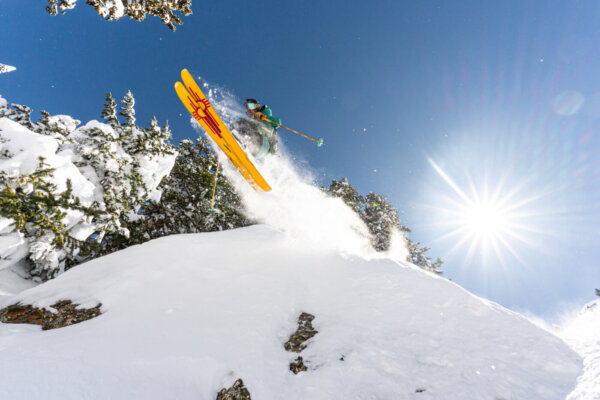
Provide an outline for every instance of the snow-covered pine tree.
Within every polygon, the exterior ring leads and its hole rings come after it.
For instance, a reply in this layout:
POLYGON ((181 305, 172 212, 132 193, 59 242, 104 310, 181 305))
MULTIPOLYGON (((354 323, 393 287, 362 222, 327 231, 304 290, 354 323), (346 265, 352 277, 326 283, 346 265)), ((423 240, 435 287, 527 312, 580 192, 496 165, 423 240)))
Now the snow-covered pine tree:
POLYGON ((188 139, 181 141, 178 148, 178 156, 169 176, 159 186, 162 192, 160 201, 151 201, 144 205, 141 213, 143 217, 131 225, 133 242, 139 243, 155 238, 172 234, 206 232, 230 229, 249 225, 249 221, 243 216, 241 200, 226 177, 219 173, 216 189, 214 211, 210 210, 212 191, 217 160, 208 141, 198 138, 195 143, 188 139))
POLYGON ((331 184, 327 192, 331 196, 340 198, 350 207, 358 214, 362 216, 363 211, 365 206, 365 200, 349 183, 346 177, 344 177, 339 181, 334 179, 331 184))
MULTIPOLYGON (((135 216, 141 205, 151 199, 158 200, 160 192, 156 190, 161 181, 169 172, 175 160, 175 152, 173 146, 166 142, 170 135, 168 124, 162 129, 150 128, 152 138, 144 144, 145 130, 135 125, 132 118, 126 118, 126 124, 115 128, 94 120, 77 130, 80 122, 66 115, 51 116, 43 111, 40 122, 32 122, 30 107, 16 105, 8 106, 8 102, 0 96, 0 119, 5 117, 19 123, 29 130, 16 129, 4 121, 6 140, 0 135, 0 171, 10 171, 10 176, 5 173, 0 181, 0 190, 4 190, 9 179, 13 179, 15 188, 32 180, 31 172, 13 171, 11 149, 19 154, 20 165, 32 165, 31 155, 44 151, 63 171, 57 178, 51 168, 45 168, 42 177, 48 178, 37 192, 48 192, 45 198, 66 196, 64 201, 54 200, 62 214, 58 214, 51 208, 38 206, 36 217, 44 221, 58 221, 52 230, 44 229, 44 235, 37 235, 9 251, 0 251, 0 266, 18 264, 26 256, 31 262, 31 275, 46 279, 77 263, 129 245, 127 225, 135 216), (77 193, 86 197, 85 208, 72 196, 70 183, 66 182, 67 194, 58 191, 55 183, 65 186, 64 175, 77 177, 77 193), (125 128, 140 135, 140 146, 132 146, 130 154, 124 149, 120 134, 125 128), (32 148, 23 148, 20 144, 23 139, 36 141, 32 148), (52 137, 38 141, 35 134, 52 137), (62 237, 73 238, 73 245, 69 245, 62 237)), ((11 217, 0 215, 0 236, 8 238, 13 242, 22 240, 24 233, 9 227, 13 225, 11 217)), ((130 116, 135 114, 132 94, 131 108, 124 106, 130 116)), ((10 190, 3 194, 9 202, 10 190)))
POLYGON ((427 247, 420 247, 420 243, 416 243, 409 239, 407 239, 409 254, 410 259, 408 261, 430 272, 438 274, 442 274, 442 271, 440 269, 444 262, 438 257, 434 263, 425 253, 431 249, 427 247))
POLYGON ((123 147, 128 154, 143 153, 145 146, 144 140, 145 138, 144 131, 136 125, 135 110, 135 98, 129 90, 122 100, 123 105, 120 109, 119 115, 125 119, 125 122, 116 130, 120 136, 120 140, 123 147))
POLYGON ((393 229, 398 229, 401 231, 408 231, 408 228, 401 225, 397 210, 387 202, 383 196, 370 192, 365 198, 365 206, 363 214, 363 219, 370 231, 374 235, 373 246, 377 251, 385 251, 389 249, 391 236, 393 229))
POLYGON ((168 141, 171 139, 171 133, 168 121, 167 121, 162 129, 159 125, 156 117, 153 117, 148 128, 144 130, 144 134, 145 138, 143 142, 145 151, 148 154, 161 154, 169 150, 171 146, 168 141))
POLYGON ((0 170, 0 216, 13 221, 14 230, 21 233, 23 239, 27 242, 29 251, 28 257, 32 265, 30 273, 43 280, 48 279, 65 270, 68 265, 70 256, 76 254, 80 248, 81 243, 71 237, 69 229, 64 223, 67 210, 77 211, 89 216, 90 212, 87 208, 81 205, 79 199, 73 196, 71 181, 67 179, 65 192, 59 193, 55 184, 51 183, 50 179, 55 170, 47 165, 41 156, 36 170, 30 174, 10 175, 0 170))
POLYGON ((59 11, 63 14, 65 14, 66 10, 74 8, 77 0, 48 0, 48 5, 45 10, 51 15, 56 16, 59 11))
POLYGON ((154 160, 158 162, 166 158, 174 158, 175 152, 174 148, 168 141, 172 135, 167 123, 162 130, 154 117, 148 130, 137 126, 135 116, 135 98, 129 90, 123 99, 119 114, 125 121, 120 124, 116 116, 116 105, 110 94, 106 94, 106 100, 102 116, 112 125, 93 124, 89 130, 82 129, 79 133, 85 133, 84 137, 78 137, 77 143, 87 143, 77 152, 81 154, 97 154, 93 159, 88 156, 84 159, 99 174, 99 179, 103 194, 103 202, 98 204, 98 217, 94 220, 101 229, 97 232, 96 240, 90 248, 90 255, 105 254, 124 248, 137 241, 131 238, 130 226, 137 230, 140 209, 149 201, 150 191, 155 189, 147 186, 140 165, 145 165, 154 160))
POLYGON ((117 233, 126 237, 128 233, 127 229, 121 226, 121 216, 129 207, 129 199, 130 185, 126 168, 131 163, 131 158, 120 148, 116 132, 109 126, 93 121, 74 132, 75 150, 78 157, 75 161, 75 165, 91 180, 97 183, 100 196, 91 206, 94 211, 94 218, 93 222, 96 228, 94 242, 100 245, 91 248, 84 254, 88 257, 91 253, 103 253, 104 236, 108 233, 117 233))
POLYGON ((135 113, 135 100, 132 93, 129 89, 122 101, 123 105, 120 109, 119 115, 125 118, 125 122, 123 125, 127 127, 134 127, 136 122, 135 113))
POLYGON ((5 99, 2 105, 0 105, 0 118, 5 117, 10 119, 24 126, 35 133, 51 136, 63 143, 67 140, 67 136, 76 129, 81 122, 66 115, 61 115, 51 116, 47 111, 41 110, 41 121, 33 122, 31 118, 32 110, 30 107, 13 103, 9 106, 5 99))
POLYGON ((116 102, 112 96, 111 92, 107 92, 105 96, 105 101, 104 108, 101 114, 101 116, 107 124, 108 124, 116 130, 120 128, 120 124, 118 120, 117 113, 117 106, 116 102))
POLYGON ((5 108, 3 112, 0 117, 5 117, 9 118, 31 130, 34 130, 34 126, 31 120, 32 109, 28 106, 16 104, 11 104, 11 108, 5 108))
POLYGON ((373 235, 372 245, 378 251, 387 251, 390 247, 394 230, 403 234, 407 241, 407 249, 409 253, 407 261, 427 270, 440 274, 443 273, 439 269, 443 263, 439 257, 434 263, 425 253, 430 249, 425 247, 419 247, 419 243, 415 243, 406 237, 406 233, 410 232, 409 228, 401 224, 397 210, 386 201, 385 197, 371 192, 365 197, 361 196, 349 183, 346 177, 339 181, 333 180, 328 190, 322 189, 331 196, 342 198, 346 204, 354 210, 361 218, 365 223, 373 235))
POLYGON ((63 144, 71 141, 67 138, 82 122, 66 115, 58 115, 52 116, 42 109, 40 121, 33 123, 33 131, 45 135, 51 136, 63 144))
MULTIPOLYGON (((174 12, 178 12, 186 16, 192 14, 191 7, 191 0, 113 0, 109 1, 103 0, 87 0, 86 4, 94 7, 97 13, 107 20, 117 20, 126 15, 133 19, 140 21, 144 20, 147 15, 159 17, 163 23, 169 27, 172 31, 175 31, 175 25, 183 25, 180 17, 174 12)), ((48 0, 47 12, 52 15, 57 15, 59 10, 63 15, 66 10, 74 8, 76 4, 76 0, 48 0)))

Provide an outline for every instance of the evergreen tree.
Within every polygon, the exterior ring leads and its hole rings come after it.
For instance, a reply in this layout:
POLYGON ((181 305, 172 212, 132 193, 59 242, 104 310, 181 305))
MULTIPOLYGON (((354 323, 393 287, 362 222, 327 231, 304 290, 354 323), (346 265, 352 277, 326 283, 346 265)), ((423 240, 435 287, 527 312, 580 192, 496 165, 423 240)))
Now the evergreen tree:
POLYGON ((437 274, 441 274, 442 272, 440 269, 444 262, 438 257, 435 262, 432 262, 430 257, 428 257, 425 253, 431 249, 424 247, 420 247, 420 243, 416 243, 409 239, 408 240, 409 259, 408 261, 428 271, 433 272, 437 274))
POLYGON ((124 125, 127 127, 131 127, 135 126, 136 119, 135 116, 135 100, 133 95, 129 89, 127 93, 124 97, 122 101, 123 105, 120 109, 119 115, 124 117, 126 121, 124 125))
POLYGON ((51 128, 50 127, 50 114, 44 110, 40 110, 41 116, 41 118, 34 130, 36 133, 47 134, 48 134, 51 128))
POLYGON ((125 121, 116 131, 119 133, 121 142, 123 147, 127 153, 132 154, 143 152, 145 147, 143 130, 136 126, 135 109, 135 98, 129 90, 122 100, 123 105, 120 109, 119 115, 124 117, 125 121))
MULTIPOLYGON (((181 18, 174 12, 178 12, 186 16, 192 14, 191 7, 191 0, 113 0, 109 2, 105 0, 87 0, 86 3, 94 8, 98 14, 107 20, 117 20, 126 15, 133 19, 140 21, 144 20, 147 15, 159 17, 163 23, 169 27, 172 31, 176 30, 175 25, 182 25, 181 18)), ((57 15, 59 10, 63 15, 66 10, 74 8, 76 4, 76 0, 48 0, 47 12, 51 15, 57 15)))
POLYGON ((69 232, 64 223, 67 210, 77 210, 86 215, 90 215, 89 209, 80 205, 79 199, 73 196, 71 182, 67 179, 67 189, 59 194, 55 185, 49 181, 55 170, 48 167, 43 158, 40 158, 38 167, 33 173, 10 176, 0 170, 0 182, 2 186, 0 193, 0 215, 13 221, 15 231, 20 232, 28 243, 31 274, 42 279, 49 279, 65 269, 69 256, 76 253, 80 243, 72 239, 69 232))
POLYGON ((31 130, 34 130, 34 126, 31 120, 32 109, 27 106, 16 104, 11 104, 12 109, 6 109, 3 115, 0 115, 0 117, 5 117, 9 118, 31 130))
POLYGON ((74 8, 77 0, 48 0, 48 5, 45 10, 51 15, 56 16, 59 11, 63 14, 65 14, 66 10, 74 8))
POLYGON ((10 108, 4 99, 0 97, 0 118, 5 117, 10 119, 22 125, 33 132, 45 135, 51 136, 63 143, 68 140, 66 138, 81 122, 65 115, 51 116, 47 111, 41 110, 41 119, 37 122, 32 122, 31 115, 33 110, 28 106, 16 104, 11 104, 10 108))
POLYGON ((191 233, 225 230, 245 226, 250 223, 243 214, 241 200, 226 177, 219 173, 217 181, 213 210, 210 209, 217 159, 211 149, 208 141, 198 138, 195 143, 188 139, 181 141, 178 148, 178 156, 169 176, 158 186, 162 193, 160 201, 151 201, 144 205, 141 212, 143 217, 132 224, 132 242, 139 243, 151 239, 172 234, 191 233))
POLYGON ((163 128, 159 127, 156 117, 152 118, 149 128, 144 130, 144 148, 146 153, 155 155, 170 151, 171 146, 168 141, 172 138, 168 120, 165 124, 163 128))
MULTIPOLYGON (((167 123, 162 130, 154 118, 148 131, 135 125, 134 96, 128 91, 122 110, 127 124, 114 127, 93 120, 77 130, 78 121, 65 115, 51 116, 43 110, 40 122, 32 122, 30 116, 32 111, 29 107, 17 105, 8 106, 7 101, 0 96, 0 117, 8 117, 40 135, 52 136, 57 142, 59 154, 64 150, 66 160, 70 159, 81 174, 80 178, 96 185, 93 202, 89 200, 84 208, 73 195, 70 182, 66 182, 67 193, 58 193, 55 185, 50 183, 54 170, 41 165, 34 174, 22 174, 17 178, 0 175, 0 187, 7 213, 12 203, 21 205, 12 207, 11 215, 2 216, 15 219, 15 225, 33 236, 28 245, 29 258, 32 263, 31 274, 45 279, 82 261, 126 247, 130 244, 128 226, 137 218, 139 209, 153 196, 158 197, 157 187, 166 174, 175 157, 175 150, 168 140, 171 134, 167 123), (38 203, 30 201, 18 203, 20 197, 19 187, 35 187, 33 198, 38 203), (68 231, 77 224, 76 240, 71 238, 68 231), (16 213, 21 208, 31 213, 16 213), (15 181, 9 185, 12 189, 6 188, 6 183, 15 181), (94 234, 85 240, 93 228, 94 234), (20 221, 24 219, 28 221, 24 226, 20 221), (35 207, 37 214, 31 212, 35 207)), ((12 154, 6 147, 0 154, 0 161, 11 158, 12 154)), ((105 107, 106 115, 110 117, 111 100, 108 95, 105 107)), ((18 230, 12 232, 0 230, 4 234, 14 235, 18 230)), ((0 131, 0 143, 6 141, 0 131)))
POLYGON ((333 180, 327 192, 331 196, 340 198, 351 208, 358 214, 362 216, 363 210, 365 206, 365 200, 349 183, 346 176, 339 181, 333 180))
POLYGON ((101 115, 105 122, 115 129, 118 129, 120 126, 117 116, 117 111, 116 109, 117 105, 110 92, 109 91, 106 95, 105 101, 104 108, 101 115))
POLYGON ((116 135, 113 130, 105 126, 87 125, 78 131, 76 150, 80 158, 75 164, 81 169, 89 167, 95 172, 102 194, 102 201, 97 201, 92 204, 95 214, 93 222, 97 229, 95 240, 99 243, 103 242, 105 234, 117 232, 124 236, 128 234, 126 228, 122 227, 120 218, 122 213, 128 208, 129 183, 126 174, 125 168, 130 160, 119 155, 116 135))
POLYGON ((41 117, 40 121, 33 123, 33 127, 32 130, 37 133, 50 136, 57 140, 61 143, 65 143, 69 142, 68 135, 72 133, 81 122, 65 115, 51 116, 47 111, 41 110, 41 117))
MULTIPOLYGON (((383 196, 373 193, 369 193, 364 199, 349 183, 346 177, 339 181, 333 180, 328 190, 323 190, 331 196, 342 198, 346 204, 354 210, 361 218, 365 223, 373 236, 372 243, 373 247, 378 251, 386 251, 390 249, 392 235, 395 230, 402 232, 406 238, 405 234, 410 232, 409 228, 401 224, 398 212, 394 207, 389 204, 383 196)), ((425 247, 420 247, 419 243, 415 243, 407 237, 407 249, 409 253, 407 261, 429 271, 441 274, 440 266, 444 263, 438 258, 434 263, 425 253, 430 249, 425 247)))
POLYGON ((401 231, 408 231, 408 228, 401 225, 397 210, 387 202, 383 196, 370 192, 365 198, 365 206, 363 215, 363 219, 370 231, 374 235, 373 246, 377 251, 385 251, 389 249, 391 236, 393 229, 398 229, 401 231))
POLYGON ((600 297, 600 289, 595 289, 595 291, 596 295, 600 297))

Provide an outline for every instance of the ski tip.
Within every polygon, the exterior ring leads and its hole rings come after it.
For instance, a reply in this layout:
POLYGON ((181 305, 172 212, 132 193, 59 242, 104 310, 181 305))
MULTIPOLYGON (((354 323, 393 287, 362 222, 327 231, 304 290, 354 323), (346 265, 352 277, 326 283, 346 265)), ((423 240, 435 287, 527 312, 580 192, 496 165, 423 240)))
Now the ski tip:
POLYGON ((323 140, 321 137, 317 142, 317 146, 320 147, 322 147, 324 143, 323 144, 323 140))

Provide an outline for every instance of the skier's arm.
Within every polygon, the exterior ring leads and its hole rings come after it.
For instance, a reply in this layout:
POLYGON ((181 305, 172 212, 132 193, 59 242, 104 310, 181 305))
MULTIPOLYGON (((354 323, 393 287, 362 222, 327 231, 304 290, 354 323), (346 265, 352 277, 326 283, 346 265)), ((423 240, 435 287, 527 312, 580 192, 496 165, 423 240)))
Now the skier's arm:
POLYGON ((268 117, 269 120, 276 123, 276 124, 270 124, 272 126, 275 128, 279 127, 276 125, 277 124, 281 124, 281 119, 277 118, 278 117, 274 117, 270 116, 272 117, 268 117))
MULTIPOLYGON (((273 116, 272 113, 272 111, 266 104, 261 111, 261 112, 265 114, 266 118, 273 122, 277 123, 277 124, 281 124, 281 120, 278 118, 273 116)), ((277 128, 277 125, 275 124, 268 124, 270 125, 274 128, 277 128)))

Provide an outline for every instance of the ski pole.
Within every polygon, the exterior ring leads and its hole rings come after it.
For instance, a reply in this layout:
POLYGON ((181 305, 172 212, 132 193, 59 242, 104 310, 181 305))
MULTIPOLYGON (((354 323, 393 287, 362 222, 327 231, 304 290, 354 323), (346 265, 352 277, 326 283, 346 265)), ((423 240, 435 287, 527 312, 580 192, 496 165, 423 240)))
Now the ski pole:
POLYGON ((299 135, 316 142, 318 147, 321 147, 323 144, 323 140, 324 139, 320 138, 318 140, 298 132, 292 129, 275 122, 268 119, 265 119, 265 121, 272 123, 278 126, 288 130, 299 135))
POLYGON ((209 211, 216 211, 213 209, 215 193, 219 167, 219 162, 217 159, 217 167, 216 167, 214 183, 213 187, 211 203, 211 207, 210 207, 209 211))

